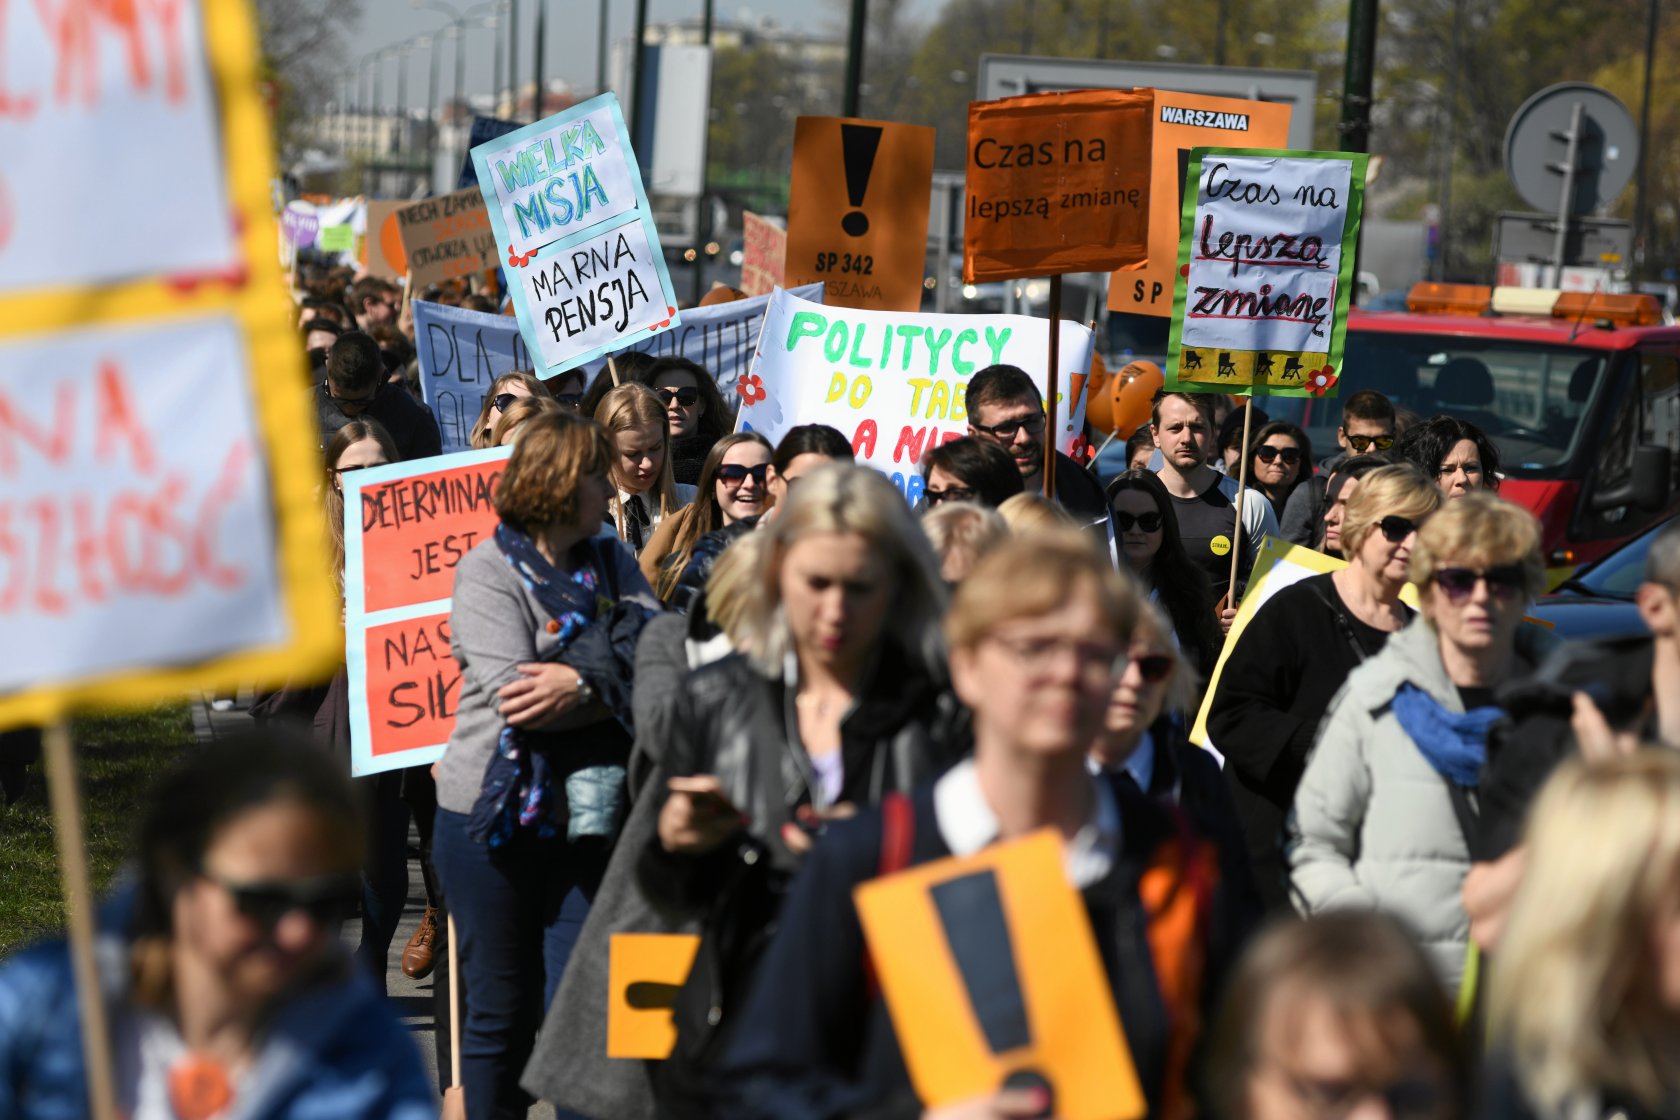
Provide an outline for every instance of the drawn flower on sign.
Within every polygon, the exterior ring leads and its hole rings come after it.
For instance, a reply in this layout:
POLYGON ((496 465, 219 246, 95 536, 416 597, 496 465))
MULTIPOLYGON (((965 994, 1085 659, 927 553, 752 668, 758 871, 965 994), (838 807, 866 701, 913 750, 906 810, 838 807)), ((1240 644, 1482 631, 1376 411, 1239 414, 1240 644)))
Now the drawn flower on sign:
POLYGON ((1339 380, 1332 365, 1327 366, 1311 371, 1304 386, 1314 397, 1322 397, 1336 386, 1339 380))
POLYGON ((511 246, 508 249, 508 263, 510 267, 526 267, 535 254, 536 250, 533 250, 522 255, 516 254, 511 246))
POLYGON ((762 379, 759 375, 748 373, 742 375, 737 386, 737 390, 745 406, 750 406, 760 401, 767 399, 768 395, 763 386, 762 379))
POLYGON ((1082 433, 1072 441, 1068 454, 1075 461, 1082 464, 1088 462, 1091 457, 1091 449, 1087 439, 1082 433))

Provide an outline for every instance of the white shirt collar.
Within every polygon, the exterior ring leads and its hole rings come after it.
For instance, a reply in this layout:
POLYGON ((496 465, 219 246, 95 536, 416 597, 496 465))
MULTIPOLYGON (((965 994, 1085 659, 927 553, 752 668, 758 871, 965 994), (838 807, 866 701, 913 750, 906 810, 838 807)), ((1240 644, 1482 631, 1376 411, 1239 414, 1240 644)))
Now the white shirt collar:
MULTIPOLYGON (((936 821, 944 843, 957 857, 971 855, 997 841, 1001 827, 981 788, 973 759, 964 759, 937 781, 933 795, 936 821)), ((1117 801, 1106 777, 1091 775, 1094 796, 1092 816, 1064 848, 1065 864, 1070 881, 1081 890, 1094 884, 1110 873, 1118 856, 1120 844, 1120 815, 1117 801)))

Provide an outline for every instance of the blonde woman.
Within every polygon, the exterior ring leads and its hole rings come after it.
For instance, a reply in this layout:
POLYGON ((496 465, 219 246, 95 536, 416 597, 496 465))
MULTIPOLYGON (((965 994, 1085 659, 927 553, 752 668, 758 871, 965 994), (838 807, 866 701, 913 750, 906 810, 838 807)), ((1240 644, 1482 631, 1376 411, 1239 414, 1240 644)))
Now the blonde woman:
POLYGON ((485 395, 480 412, 473 426, 470 443, 474 450, 498 446, 494 438, 495 427, 515 401, 524 398, 551 399, 548 387, 533 372, 515 370, 497 377, 485 395))
POLYGON ((738 621, 748 649, 690 675, 672 725, 655 794, 662 800, 656 834, 644 848, 637 875, 644 894, 668 915, 705 915, 699 957, 676 1006, 677 1048, 654 1074, 663 1107, 671 1115, 706 1115, 717 1102, 711 1066, 737 1024, 734 1017, 792 874, 824 823, 933 778, 955 754, 956 702, 949 692, 940 624, 945 595, 930 549, 902 496, 882 474, 865 468, 832 464, 802 476, 773 523, 758 532, 755 593, 738 621))
POLYGON ((1548 781, 1527 824, 1527 865, 1490 975, 1489 1024, 1494 1071, 1482 1115, 1493 1120, 1583 1120, 1619 1116, 1633 1120, 1680 1115, 1680 894, 1680 753, 1652 748, 1606 762, 1569 761, 1548 781))
POLYGON ((1010 531, 1007 523, 995 510, 971 501, 940 502, 921 517, 920 525, 941 562, 941 577, 950 585, 958 585, 986 552, 1009 537, 1010 531))
POLYGON ((1079 524, 1059 503, 1051 501, 1034 492, 1023 492, 1009 497, 998 506, 998 512, 1013 534, 1031 534, 1069 528, 1078 528, 1079 524))
MULTIPOLYGON (((1410 559, 1410 577, 1419 589, 1421 616, 1351 673, 1320 734, 1293 803, 1298 839, 1289 854, 1292 884, 1304 913, 1349 907, 1386 909, 1410 924, 1449 989, 1459 984, 1469 946, 1469 923, 1460 894, 1471 859, 1468 839, 1488 731, 1502 713, 1493 701, 1496 687, 1525 670, 1514 645, 1525 604, 1544 587, 1539 525, 1531 513, 1487 493, 1473 493, 1450 502, 1417 531, 1410 559)), ((1355 496, 1356 504, 1373 486, 1381 472, 1368 476, 1355 496)))
POLYGON ((694 499, 696 487, 673 482, 670 454, 669 416, 663 402, 652 390, 636 382, 614 387, 602 399, 593 417, 604 429, 614 454, 610 476, 616 491, 609 503, 608 518, 621 538, 639 558, 661 522, 694 499))
POLYGON ((558 413, 567 411, 553 398, 532 396, 519 398, 511 402, 495 423, 488 446, 498 447, 511 445, 520 428, 536 417, 550 413, 558 413))

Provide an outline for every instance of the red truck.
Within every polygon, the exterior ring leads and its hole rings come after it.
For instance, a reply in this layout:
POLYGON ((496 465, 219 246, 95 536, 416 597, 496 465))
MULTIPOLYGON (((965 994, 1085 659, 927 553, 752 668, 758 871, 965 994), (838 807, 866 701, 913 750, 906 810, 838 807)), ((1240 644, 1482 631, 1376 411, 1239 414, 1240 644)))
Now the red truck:
MULTIPOLYGON (((1480 426, 1501 451, 1502 495, 1529 508, 1542 520, 1547 563, 1556 568, 1591 561, 1680 507, 1680 328, 1662 324, 1659 304, 1650 295, 1610 295, 1422 283, 1409 292, 1406 312, 1351 312, 1339 396, 1374 388, 1419 417, 1447 412, 1480 426)), ((1272 397, 1262 405, 1276 419, 1292 420, 1306 429, 1318 456, 1334 452, 1339 403, 1272 397)))

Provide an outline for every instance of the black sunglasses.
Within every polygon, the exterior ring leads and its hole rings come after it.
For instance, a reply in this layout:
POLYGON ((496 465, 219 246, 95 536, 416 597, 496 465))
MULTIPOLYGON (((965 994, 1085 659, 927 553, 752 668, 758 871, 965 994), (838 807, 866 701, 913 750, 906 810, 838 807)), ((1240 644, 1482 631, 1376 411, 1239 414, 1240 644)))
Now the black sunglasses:
POLYGON ((699 401, 699 390, 693 387, 675 388, 666 387, 654 390, 660 399, 668 406, 674 401, 684 408, 692 407, 699 401))
POLYGON ((970 426, 977 432, 989 435, 1005 443, 1011 443, 1023 428, 1035 436, 1043 430, 1047 418, 1041 413, 1034 413, 1022 418, 1004 421, 996 425, 989 426, 970 420, 970 426))
POLYGON ((203 877, 227 892, 233 900, 237 911, 269 932, 287 915, 294 912, 303 912, 318 926, 326 926, 349 917, 361 898, 361 879, 356 874, 335 874, 302 879, 244 883, 229 882, 203 871, 203 877))
POLYGON ((1414 520, 1398 515, 1392 515, 1382 518, 1378 523, 1378 527, 1383 536, 1388 542, 1397 544, 1403 541, 1410 535, 1417 530, 1418 526, 1414 520))
POLYGON ((583 399, 583 393, 563 393, 556 394, 554 399, 563 407, 576 410, 580 405, 583 399))
POLYGON ((1135 515, 1129 512, 1115 511, 1112 514, 1116 530, 1122 533, 1131 531, 1134 526, 1147 533, 1152 533, 1160 530, 1164 519, 1158 510, 1135 515))
POLYGON ((928 489, 924 491, 924 501, 927 506, 932 507, 948 501, 969 501, 974 499, 975 495, 972 489, 960 487, 953 487, 943 490, 928 489))
POLYGON ((1145 682, 1153 684, 1162 682, 1171 674, 1173 667, 1173 658, 1167 655, 1148 655, 1131 659, 1138 667, 1140 675, 1145 682))
POLYGON ((1478 581, 1486 581, 1490 595, 1503 598, 1508 598, 1523 591, 1526 585, 1525 573, 1521 565, 1512 564, 1496 566, 1482 571, 1461 568, 1443 568, 1434 573, 1434 581, 1446 594, 1449 600, 1456 604, 1468 599, 1478 581))
POLYGON ((1255 449, 1256 457, 1268 464, 1280 458, 1285 465, 1293 466, 1300 463, 1302 457, 1299 448, 1280 448, 1269 445, 1263 445, 1255 449))
POLYGON ((1394 436, 1390 435, 1375 436, 1363 435, 1350 435, 1346 437, 1349 443, 1356 452, 1363 454, 1374 445, 1379 451, 1385 451, 1391 448, 1394 442, 1394 436))
POLYGON ((342 410, 347 407, 364 408, 372 405, 376 399, 378 390, 376 385, 374 394, 360 398, 346 398, 335 395, 330 379, 322 383, 330 400, 342 410))
POLYGON ((737 464, 727 464, 719 466, 717 470, 717 479, 726 484, 740 486, 750 474, 757 486, 763 487, 766 482, 769 463, 749 467, 737 464))
POLYGON ((498 394, 492 398, 492 406, 496 411, 505 413, 511 406, 515 400, 519 399, 521 395, 508 392, 498 394))

